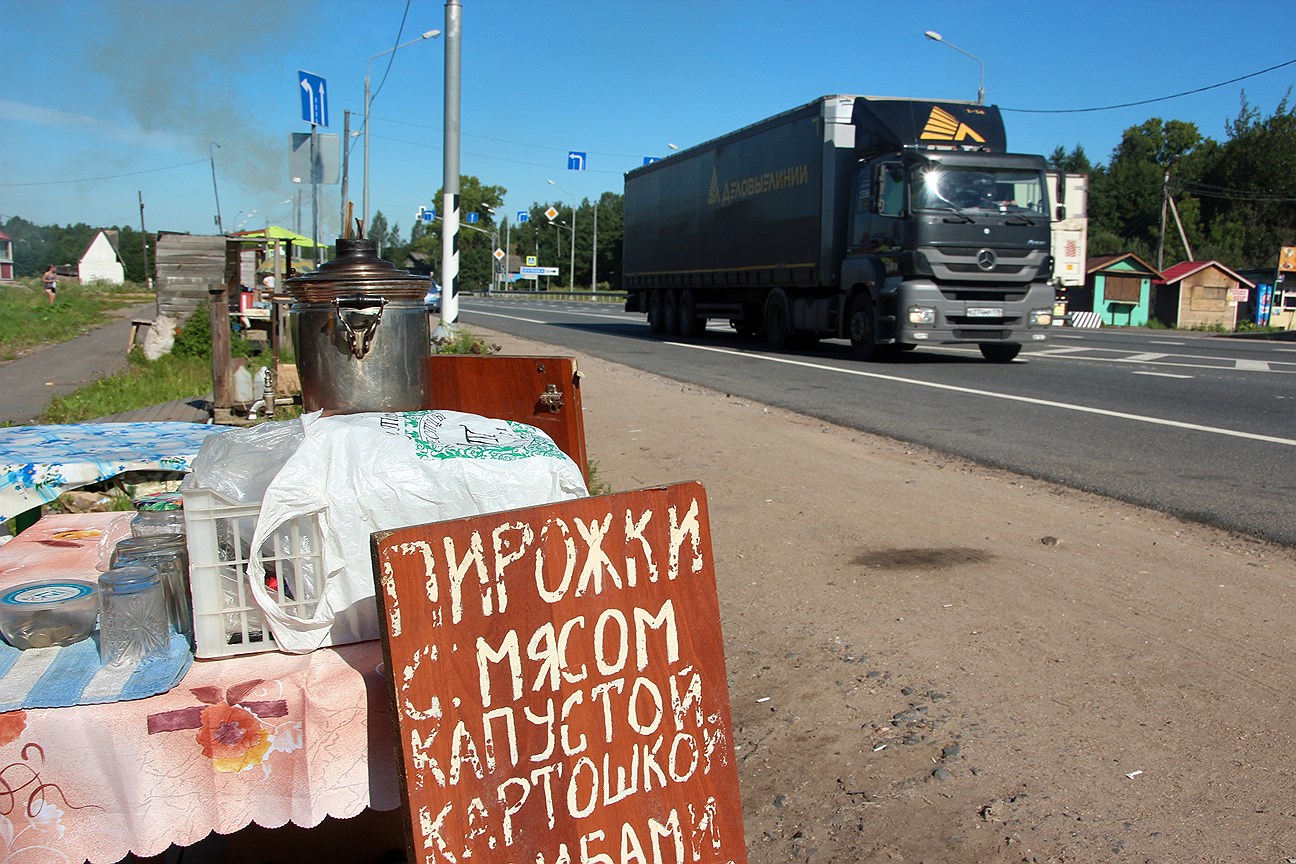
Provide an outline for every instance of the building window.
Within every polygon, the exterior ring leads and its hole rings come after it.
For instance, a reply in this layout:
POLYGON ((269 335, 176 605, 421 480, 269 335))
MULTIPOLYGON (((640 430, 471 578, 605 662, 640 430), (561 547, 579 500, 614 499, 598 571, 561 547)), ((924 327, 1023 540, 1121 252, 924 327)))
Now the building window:
POLYGON ((1106 275, 1104 283, 1104 297, 1106 301, 1133 304, 1138 305, 1141 300, 1141 277, 1136 277, 1106 275))

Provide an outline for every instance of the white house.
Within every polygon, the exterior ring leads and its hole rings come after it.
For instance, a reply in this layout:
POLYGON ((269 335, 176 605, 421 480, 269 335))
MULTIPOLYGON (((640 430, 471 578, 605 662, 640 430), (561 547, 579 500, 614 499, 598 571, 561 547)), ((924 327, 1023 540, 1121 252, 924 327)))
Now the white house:
POLYGON ((124 269, 117 248, 117 232, 113 230, 101 230, 97 234, 80 259, 78 267, 78 276, 83 285, 98 280, 120 285, 124 283, 124 269))

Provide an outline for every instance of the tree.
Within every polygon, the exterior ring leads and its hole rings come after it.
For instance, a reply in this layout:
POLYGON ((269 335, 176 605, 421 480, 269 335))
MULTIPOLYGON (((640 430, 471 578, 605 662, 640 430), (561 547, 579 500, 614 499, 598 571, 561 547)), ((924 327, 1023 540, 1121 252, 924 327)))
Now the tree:
POLYGON ((1225 124, 1228 137, 1219 154, 1195 182, 1185 184, 1202 202, 1203 219, 1208 223, 1211 244, 1229 254, 1232 265, 1243 269, 1275 266, 1280 247, 1296 243, 1296 109, 1289 106, 1288 96, 1284 96, 1270 116, 1266 117, 1249 104, 1244 91, 1238 116, 1225 124))

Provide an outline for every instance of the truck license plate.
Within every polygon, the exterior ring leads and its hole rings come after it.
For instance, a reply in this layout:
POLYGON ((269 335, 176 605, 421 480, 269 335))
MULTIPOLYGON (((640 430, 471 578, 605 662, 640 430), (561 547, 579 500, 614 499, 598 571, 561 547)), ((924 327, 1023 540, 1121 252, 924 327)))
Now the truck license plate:
POLYGON ((1003 311, 1001 307, 968 307, 966 310, 966 316, 974 318, 1003 318, 1003 311))

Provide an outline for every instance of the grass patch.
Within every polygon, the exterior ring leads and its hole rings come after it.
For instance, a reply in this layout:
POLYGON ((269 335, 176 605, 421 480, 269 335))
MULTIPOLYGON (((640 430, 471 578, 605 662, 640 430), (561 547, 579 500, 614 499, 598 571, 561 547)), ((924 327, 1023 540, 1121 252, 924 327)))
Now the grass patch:
POLYGON ((102 283, 59 285, 56 303, 50 305, 39 280, 24 280, 11 284, 0 284, 0 306, 5 312, 0 318, 0 360, 11 360, 39 345, 68 341, 114 318, 114 311, 155 300, 155 295, 132 283, 119 286, 102 283))
POLYGON ((54 399, 38 419, 39 424, 62 424, 86 422, 95 418, 134 410, 166 402, 198 396, 212 391, 211 360, 204 358, 167 355, 154 362, 145 359, 137 347, 130 354, 128 368, 121 373, 96 380, 64 396, 54 399))

